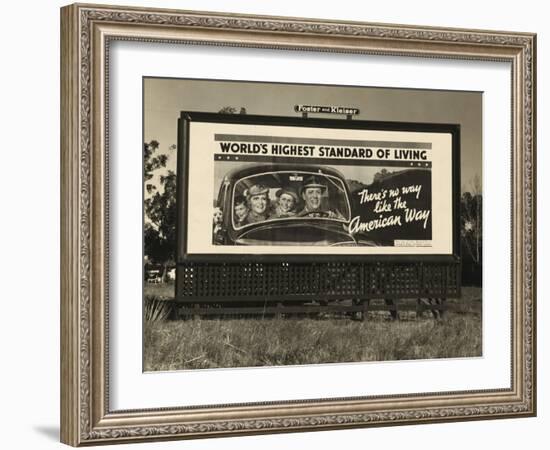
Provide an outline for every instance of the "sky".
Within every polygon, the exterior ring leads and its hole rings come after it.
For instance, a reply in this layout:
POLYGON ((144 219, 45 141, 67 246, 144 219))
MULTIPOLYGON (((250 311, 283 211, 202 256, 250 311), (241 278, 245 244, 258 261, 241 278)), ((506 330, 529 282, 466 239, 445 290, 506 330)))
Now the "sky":
MULTIPOLYGON (((243 106, 249 114, 301 117, 294 109, 295 104, 320 105, 333 105, 359 108, 360 114, 354 116, 354 120, 370 120, 461 124, 461 185, 463 190, 470 190, 475 178, 482 180, 482 93, 478 92, 336 86, 277 83, 159 78, 144 78, 144 122, 143 141, 159 140, 161 152, 168 154, 167 169, 176 171, 176 150, 170 150, 170 146, 177 143, 177 120, 181 111, 218 112, 222 107, 231 106, 239 110, 243 106)), ((310 117, 336 119, 342 116, 315 114, 310 117)))

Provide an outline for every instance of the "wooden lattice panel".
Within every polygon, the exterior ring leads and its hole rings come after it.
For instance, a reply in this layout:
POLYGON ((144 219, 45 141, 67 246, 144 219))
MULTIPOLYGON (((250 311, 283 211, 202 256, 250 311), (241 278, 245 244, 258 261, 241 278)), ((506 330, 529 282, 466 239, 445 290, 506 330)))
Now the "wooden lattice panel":
POLYGON ((192 263, 179 265, 177 269, 177 300, 184 302, 246 302, 309 301, 349 299, 436 297, 451 298, 460 296, 460 263, 366 263, 344 262, 313 263, 288 263, 192 263))

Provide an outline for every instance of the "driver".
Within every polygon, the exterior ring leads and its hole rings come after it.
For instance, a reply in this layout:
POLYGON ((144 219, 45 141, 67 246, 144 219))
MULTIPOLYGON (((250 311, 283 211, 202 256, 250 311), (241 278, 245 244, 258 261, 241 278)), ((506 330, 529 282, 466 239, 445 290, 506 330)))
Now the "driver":
POLYGON ((321 182, 316 176, 312 176, 305 180, 304 184, 301 189, 301 196, 305 203, 305 207, 299 214, 299 216, 319 217, 340 218, 340 214, 329 209, 322 209, 322 201, 323 193, 327 190, 327 186, 321 183, 321 182))

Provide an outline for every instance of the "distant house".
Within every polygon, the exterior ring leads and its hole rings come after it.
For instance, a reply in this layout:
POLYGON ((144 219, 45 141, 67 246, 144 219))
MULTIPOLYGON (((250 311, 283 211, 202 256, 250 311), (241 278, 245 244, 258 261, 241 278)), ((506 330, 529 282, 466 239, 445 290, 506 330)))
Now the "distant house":
POLYGON ((166 274, 166 280, 169 281, 174 281, 176 276, 176 271, 175 267, 169 269, 166 274))
POLYGON ((144 280, 149 283, 159 283, 163 280, 161 280, 162 272, 162 267, 163 266, 146 263, 144 269, 144 280))

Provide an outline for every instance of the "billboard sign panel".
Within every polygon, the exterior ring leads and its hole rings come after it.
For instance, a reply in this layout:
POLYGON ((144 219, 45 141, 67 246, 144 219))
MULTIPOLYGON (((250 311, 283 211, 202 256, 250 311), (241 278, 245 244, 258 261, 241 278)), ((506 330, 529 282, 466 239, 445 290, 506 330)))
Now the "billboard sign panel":
POLYGON ((180 225, 178 232, 181 244, 180 255, 184 258, 213 255, 290 256, 452 256, 457 254, 457 204, 459 172, 458 126, 448 125, 392 123, 194 113, 183 113, 180 122, 180 225))

